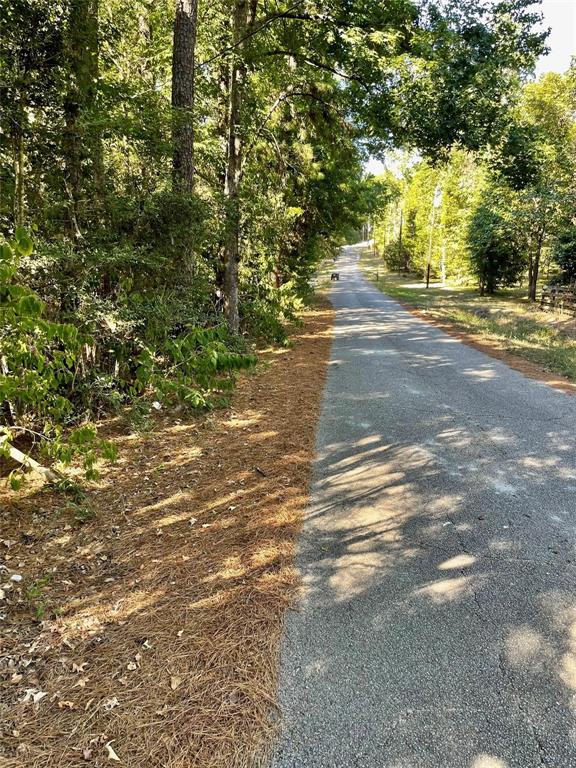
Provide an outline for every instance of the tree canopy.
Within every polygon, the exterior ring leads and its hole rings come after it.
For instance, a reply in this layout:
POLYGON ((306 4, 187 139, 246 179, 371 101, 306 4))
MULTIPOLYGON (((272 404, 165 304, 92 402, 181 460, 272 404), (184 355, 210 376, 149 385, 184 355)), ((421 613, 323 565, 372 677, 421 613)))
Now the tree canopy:
POLYGON ((432 197, 436 188, 443 192, 440 216, 433 238, 432 265, 435 276, 458 282, 477 280, 481 290, 491 292, 500 287, 526 282, 528 298, 535 300, 543 260, 548 275, 555 279, 572 279, 576 273, 574 243, 574 213, 576 166, 576 137, 574 67, 564 74, 547 73, 538 80, 519 84, 508 108, 502 131, 494 134, 494 140, 475 150, 454 144, 448 157, 435 160, 407 154, 403 171, 392 182, 389 175, 382 180, 390 189, 401 190, 382 205, 375 216, 378 241, 391 268, 406 267, 423 274, 430 238, 432 197), (405 224, 402 231, 402 256, 399 260, 400 216, 405 224))

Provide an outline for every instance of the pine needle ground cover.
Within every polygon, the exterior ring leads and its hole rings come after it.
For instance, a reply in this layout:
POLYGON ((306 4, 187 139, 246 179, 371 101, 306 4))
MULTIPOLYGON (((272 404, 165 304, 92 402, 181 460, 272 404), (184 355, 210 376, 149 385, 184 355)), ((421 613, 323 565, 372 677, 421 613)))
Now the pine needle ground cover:
POLYGON ((200 421, 163 417, 148 435, 113 434, 121 459, 84 498, 75 501, 30 485, 23 496, 2 489, 1 579, 3 587, 0 677, 0 764, 5 768, 45 768, 106 765, 221 768, 252 766, 264 761, 277 725, 275 698, 279 644, 284 613, 295 597, 299 579, 293 565, 294 549, 306 501, 323 380, 330 347, 331 310, 324 306, 307 311, 290 349, 266 351, 264 366, 242 378, 230 408, 200 421))

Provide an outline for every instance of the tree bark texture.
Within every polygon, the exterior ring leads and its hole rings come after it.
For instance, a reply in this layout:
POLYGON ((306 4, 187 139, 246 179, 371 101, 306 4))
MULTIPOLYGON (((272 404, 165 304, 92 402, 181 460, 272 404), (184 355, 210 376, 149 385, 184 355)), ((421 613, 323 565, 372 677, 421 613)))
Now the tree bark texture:
POLYGON ((99 10, 99 0, 71 0, 67 33, 67 57, 69 64, 70 85, 64 101, 65 127, 63 138, 63 147, 65 162, 65 182, 69 205, 69 227, 71 236, 75 239, 81 236, 80 228, 83 221, 83 198, 89 186, 94 183, 100 191, 103 185, 103 155, 101 134, 99 130, 89 125, 88 114, 95 105, 98 88, 99 60, 98 16, 99 10))
POLYGON ((173 42, 172 75, 172 97, 173 119, 172 131, 173 151, 173 185, 175 190, 186 193, 192 192, 194 183, 194 135, 193 114, 195 90, 195 52, 197 28, 197 0, 176 0, 173 42))
POLYGON ((233 54, 230 68, 228 105, 226 169, 224 189, 226 217, 226 228, 224 246, 224 284, 226 317, 229 331, 235 335, 239 330, 239 307, 238 284, 240 253, 240 226, 241 222, 240 199, 240 184, 242 167, 243 145, 240 123, 243 101, 246 70, 244 59, 244 42, 249 26, 254 24, 256 13, 256 2, 252 0, 249 7, 247 0, 236 0, 232 20, 233 54))

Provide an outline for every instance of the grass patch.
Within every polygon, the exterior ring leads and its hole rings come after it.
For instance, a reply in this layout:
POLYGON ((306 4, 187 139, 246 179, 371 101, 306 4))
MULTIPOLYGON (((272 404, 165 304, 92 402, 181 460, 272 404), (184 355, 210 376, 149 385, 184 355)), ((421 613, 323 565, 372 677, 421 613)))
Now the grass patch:
POLYGON ((473 287, 432 284, 427 290, 419 276, 387 272, 381 258, 365 251, 361 260, 361 266, 365 274, 379 289, 409 306, 421 310, 435 319, 452 324, 456 330, 472 334, 480 340, 535 363, 550 372, 563 375, 576 383, 576 322, 573 317, 553 312, 544 312, 524 298, 520 289, 509 289, 492 296, 481 297, 473 287))

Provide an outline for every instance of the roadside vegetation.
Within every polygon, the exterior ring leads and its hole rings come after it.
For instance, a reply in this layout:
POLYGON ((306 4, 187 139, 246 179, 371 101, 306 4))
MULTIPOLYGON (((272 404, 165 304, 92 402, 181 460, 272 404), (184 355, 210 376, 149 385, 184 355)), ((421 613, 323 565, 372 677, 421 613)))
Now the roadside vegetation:
POLYGON ((506 126, 496 144, 471 151, 458 146, 434 162, 407 151, 397 154, 392 169, 379 178, 386 190, 384 202, 372 218, 375 251, 365 253, 363 262, 368 274, 387 293, 432 316, 542 366, 547 370, 576 380, 576 322, 573 312, 539 311, 539 299, 545 286, 554 291, 561 287, 569 305, 575 294, 576 268, 576 119, 576 67, 563 74, 550 73, 533 82, 518 85, 518 100, 509 113, 506 126))
POLYGON ((521 289, 502 290, 492 295, 481 296, 473 286, 443 285, 433 282, 428 289, 418 274, 400 274, 387 271, 380 258, 368 249, 363 255, 361 263, 367 278, 374 282, 382 291, 403 303, 424 313, 426 317, 451 324, 456 330, 469 334, 487 345, 519 356, 537 364, 549 372, 559 374, 576 383, 576 320, 570 316, 542 311, 523 297, 521 289))
POLYGON ((547 73, 537 81, 518 86, 518 101, 508 114, 506 125, 495 144, 472 151, 457 146, 433 163, 409 152, 400 153, 393 168, 380 177, 388 192, 385 201, 373 218, 373 229, 376 245, 388 269, 393 272, 409 272, 453 285, 474 285, 481 294, 493 294, 501 288, 522 287, 524 295, 533 302, 543 282, 570 285, 576 280, 576 220, 574 216, 576 197, 576 67, 563 74, 547 73))

